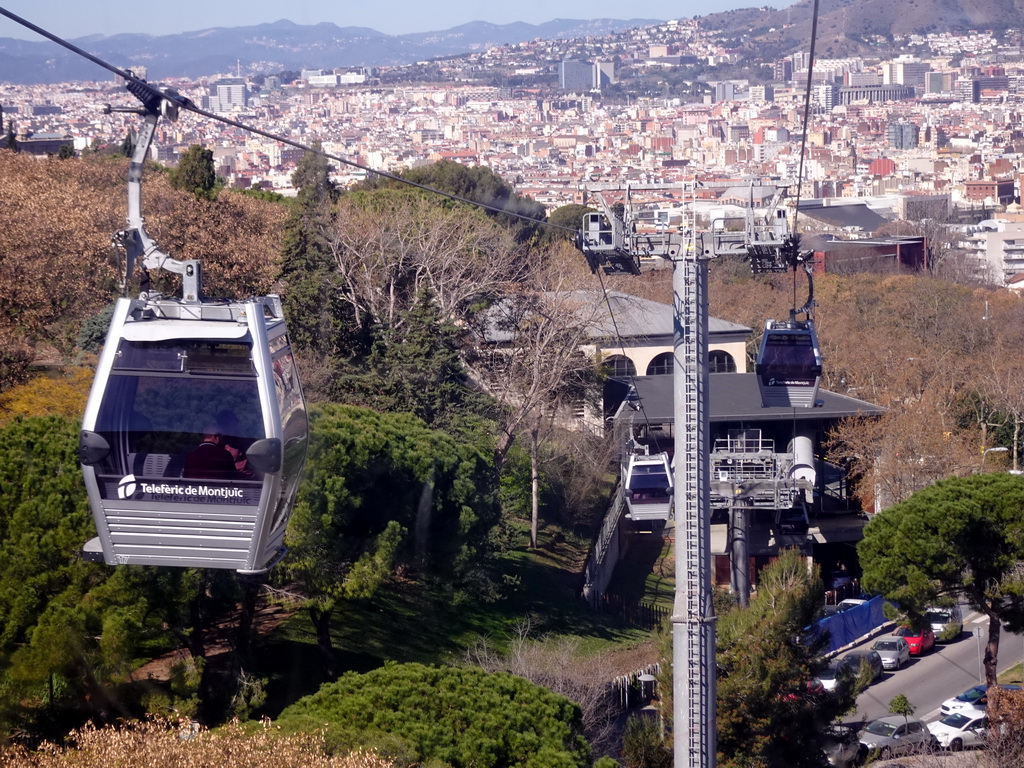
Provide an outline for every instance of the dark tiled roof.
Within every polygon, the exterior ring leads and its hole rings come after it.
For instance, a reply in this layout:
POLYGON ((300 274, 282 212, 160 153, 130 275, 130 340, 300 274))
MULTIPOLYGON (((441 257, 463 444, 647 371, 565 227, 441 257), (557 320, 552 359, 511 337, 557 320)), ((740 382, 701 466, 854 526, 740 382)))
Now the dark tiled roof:
MULTIPOLYGON (((575 291, 568 295, 588 317, 593 317, 586 335, 592 340, 613 339, 619 336, 624 340, 672 337, 674 333, 673 322, 673 310, 670 304, 658 302, 615 291, 608 291, 607 303, 601 291, 575 291)), ((751 328, 718 318, 711 317, 708 322, 710 337, 720 340, 729 335, 743 340, 753 332, 751 328)), ((500 343, 510 341, 513 335, 493 321, 486 325, 486 341, 500 343)), ((500 302, 490 311, 493 317, 500 317, 502 308, 500 302)))
MULTIPOLYGON (((833 420, 854 415, 871 416, 884 414, 884 408, 858 399, 820 389, 817 396, 822 406, 813 408, 762 407, 755 374, 733 373, 722 373, 709 375, 709 417, 711 422, 746 421, 814 420, 819 419, 833 420)), ((633 379, 647 419, 653 423, 673 421, 673 375, 637 377, 633 379)))
POLYGON ((888 221, 864 204, 849 204, 847 205, 823 206, 813 206, 801 205, 798 213, 839 228, 852 227, 857 227, 866 232, 874 232, 888 221))

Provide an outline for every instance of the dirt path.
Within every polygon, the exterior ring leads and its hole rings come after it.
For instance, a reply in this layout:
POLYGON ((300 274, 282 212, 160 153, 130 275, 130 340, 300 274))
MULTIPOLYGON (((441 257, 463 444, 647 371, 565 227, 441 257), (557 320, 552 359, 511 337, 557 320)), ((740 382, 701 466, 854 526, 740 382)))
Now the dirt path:
MULTIPOLYGON (((209 663, 214 663, 233 649, 233 638, 239 622, 240 611, 236 610, 224 617, 215 625, 207 630, 206 641, 206 658, 209 663)), ((132 676, 137 680, 151 680, 157 682, 166 682, 170 679, 173 666, 190 658, 190 653, 186 647, 182 646, 152 660, 135 670, 132 676)), ((262 637, 270 633, 299 610, 298 606, 287 606, 279 604, 269 604, 258 607, 253 622, 253 631, 257 637, 262 637)))

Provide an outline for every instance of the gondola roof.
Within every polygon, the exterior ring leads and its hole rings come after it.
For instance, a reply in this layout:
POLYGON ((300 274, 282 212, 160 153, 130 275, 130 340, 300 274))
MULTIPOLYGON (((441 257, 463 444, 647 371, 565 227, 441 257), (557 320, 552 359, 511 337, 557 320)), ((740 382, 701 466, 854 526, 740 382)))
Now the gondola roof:
MULTIPOLYGON (((817 398, 823 405, 814 408, 762 407, 755 373, 719 373, 710 375, 708 388, 709 398, 709 418, 711 422, 753 421, 834 420, 851 416, 880 416, 886 411, 883 407, 858 399, 820 389, 817 398)), ((647 420, 653 423, 673 422, 673 375, 658 375, 609 380, 621 385, 624 393, 633 381, 647 420)), ((624 403, 619 409, 619 414, 627 407, 624 403)))

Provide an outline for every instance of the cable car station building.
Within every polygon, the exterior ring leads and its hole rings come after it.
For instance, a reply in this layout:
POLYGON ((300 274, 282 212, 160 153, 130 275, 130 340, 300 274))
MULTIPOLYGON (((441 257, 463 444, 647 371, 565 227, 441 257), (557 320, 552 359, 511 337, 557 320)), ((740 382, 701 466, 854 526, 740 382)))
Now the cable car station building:
MULTIPOLYGON (((671 306, 616 291, 608 291, 607 302, 612 310, 593 325, 590 335, 594 342, 593 352, 600 355, 601 361, 609 375, 624 378, 672 373, 673 363, 674 328, 671 306)), ((709 366, 712 373, 747 372, 746 345, 752 331, 748 327, 717 318, 709 318, 709 366)))
MULTIPOLYGON (((745 349, 751 329, 710 317, 709 322, 709 415, 711 539, 714 584, 743 589, 756 581, 756 573, 784 548, 796 547, 821 565, 827 583, 833 568, 854 566, 853 545, 861 539, 865 518, 851 496, 843 465, 824 456, 821 446, 828 432, 843 418, 880 416, 883 408, 858 399, 818 389, 815 407, 763 407, 756 374, 746 372, 745 349), (715 367, 715 350, 727 352, 736 365, 715 367)), ((585 597, 596 604, 610 581, 615 562, 626 552, 632 536, 656 534, 672 526, 669 513, 653 521, 650 515, 632 513, 641 506, 628 504, 630 455, 672 454, 674 446, 672 353, 667 364, 640 376, 615 368, 605 385, 604 404, 607 423, 620 449, 623 481, 612 503, 587 567, 585 597)), ((629 360, 644 360, 644 338, 627 335, 628 324, 619 322, 629 360)), ((649 301, 648 311, 658 307, 667 324, 671 325, 671 306, 649 301)), ((646 340, 652 350, 659 349, 663 339, 652 333, 646 340)))

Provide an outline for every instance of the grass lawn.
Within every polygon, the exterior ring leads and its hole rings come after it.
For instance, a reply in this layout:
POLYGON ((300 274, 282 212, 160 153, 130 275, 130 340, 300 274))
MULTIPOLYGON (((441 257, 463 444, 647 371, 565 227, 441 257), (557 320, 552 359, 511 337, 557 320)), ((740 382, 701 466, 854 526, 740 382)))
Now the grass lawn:
MULTIPOLYGON (((385 585, 373 599, 341 603, 332 616, 332 639, 341 670, 365 672, 389 661, 431 663, 461 663, 469 646, 480 637, 500 648, 507 642, 517 624, 529 619, 531 636, 554 635, 577 637, 583 654, 613 650, 627 653, 649 641, 650 632, 623 625, 609 616, 592 611, 579 597, 587 543, 572 540, 556 528, 543 528, 536 551, 521 547, 507 554, 502 563, 500 599, 489 601, 441 592, 416 581, 396 579, 385 585)), ((267 715, 275 716, 281 709, 301 697, 316 691, 327 679, 311 621, 305 610, 299 610, 259 644, 255 674, 269 678, 267 715)), ((633 569, 643 583, 647 581, 639 569, 633 569)), ((654 577, 651 583, 659 586, 662 577, 654 577)), ((660 586, 651 593, 660 595, 665 589, 660 586)))
POLYGON ((998 675, 997 679, 999 683, 1006 684, 1014 683, 1019 684, 1024 683, 1024 664, 1019 663, 998 675))
MULTIPOLYGON (((617 595, 630 602, 637 603, 642 602, 672 609, 674 600, 675 576, 674 542, 670 537, 649 533, 631 534, 628 549, 618 565, 609 587, 609 592, 617 595)), ((665 532, 671 534, 671 529, 665 532)))

